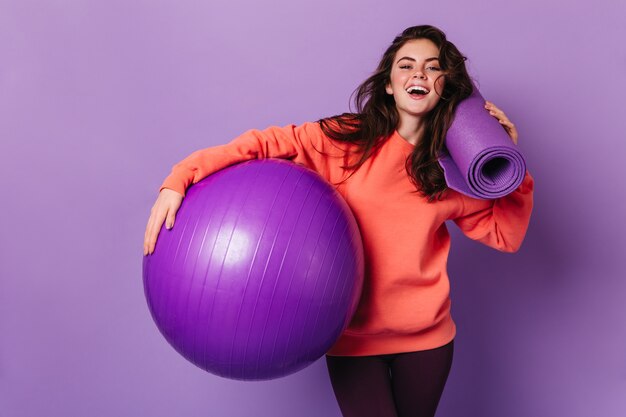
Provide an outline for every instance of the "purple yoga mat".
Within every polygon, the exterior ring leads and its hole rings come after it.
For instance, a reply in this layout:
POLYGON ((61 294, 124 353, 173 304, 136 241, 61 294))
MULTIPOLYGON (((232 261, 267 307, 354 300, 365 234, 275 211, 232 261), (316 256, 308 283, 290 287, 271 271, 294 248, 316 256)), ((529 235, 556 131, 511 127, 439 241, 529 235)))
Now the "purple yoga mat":
POLYGON ((454 119, 447 133, 445 141, 446 146, 439 156, 439 162, 443 169, 447 185, 458 192, 477 199, 495 199, 511 193, 522 183, 526 170, 526 164, 522 155, 497 119, 491 115, 488 110, 484 108, 485 100, 474 85, 474 91, 468 98, 460 102, 455 111, 454 119))

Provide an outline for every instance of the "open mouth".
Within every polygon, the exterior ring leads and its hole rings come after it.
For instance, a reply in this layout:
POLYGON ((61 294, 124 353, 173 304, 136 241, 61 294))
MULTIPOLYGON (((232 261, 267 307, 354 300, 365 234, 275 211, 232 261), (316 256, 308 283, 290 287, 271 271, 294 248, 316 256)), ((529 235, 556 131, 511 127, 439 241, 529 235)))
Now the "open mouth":
POLYGON ((418 97, 427 95, 430 91, 426 88, 421 86, 411 86, 406 90, 408 94, 412 96, 413 97, 418 97))

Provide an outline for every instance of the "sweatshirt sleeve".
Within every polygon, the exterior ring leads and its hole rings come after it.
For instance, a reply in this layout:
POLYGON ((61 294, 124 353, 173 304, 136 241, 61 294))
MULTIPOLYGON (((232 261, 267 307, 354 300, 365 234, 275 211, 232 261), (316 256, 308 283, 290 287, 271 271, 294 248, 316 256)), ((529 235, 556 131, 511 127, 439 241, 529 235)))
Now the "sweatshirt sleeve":
POLYGON ((263 130, 252 129, 245 132, 228 143, 196 151, 175 165, 170 174, 164 181, 159 190, 166 188, 171 189, 185 195, 187 188, 211 174, 231 165, 253 159, 276 158, 288 159, 312 169, 324 176, 323 157, 317 150, 323 151, 325 138, 319 125, 313 122, 308 122, 299 126, 291 125, 283 127, 272 126, 263 130))
POLYGON ((525 236, 529 223, 533 206, 534 179, 527 170, 524 179, 518 188, 511 193, 501 198, 490 200, 480 200, 458 194, 461 198, 461 212, 453 220, 465 235, 488 246, 503 252, 515 252, 520 248, 525 236))

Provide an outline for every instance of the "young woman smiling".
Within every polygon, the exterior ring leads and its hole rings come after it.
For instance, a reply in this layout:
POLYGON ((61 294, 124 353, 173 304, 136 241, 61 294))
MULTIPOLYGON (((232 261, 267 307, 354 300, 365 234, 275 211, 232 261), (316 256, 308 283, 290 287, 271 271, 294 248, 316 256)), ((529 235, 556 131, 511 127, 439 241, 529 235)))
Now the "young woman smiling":
MULTIPOLYGON (((466 59, 437 27, 423 25, 408 28, 393 40, 373 74, 358 87, 355 99, 356 111, 302 124, 248 131, 227 144, 197 151, 176 165, 162 185, 148 222, 144 242, 144 255, 152 253, 163 221, 170 229, 188 187, 224 167, 254 158, 285 158, 313 169, 335 186, 351 208, 359 225, 365 249, 365 280, 361 300, 352 321, 326 357, 331 382, 343 416, 434 416, 452 364, 455 325, 450 314, 449 281, 446 266, 451 243, 445 221, 453 220, 466 236, 501 251, 516 252, 523 241, 532 211, 534 180, 527 171, 520 186, 511 194, 494 200, 478 200, 463 195, 447 187, 438 159, 457 104, 472 93, 473 86, 465 66, 466 59)), ((515 127, 501 110, 488 101, 484 106, 501 124, 516 144, 518 135, 515 127)))

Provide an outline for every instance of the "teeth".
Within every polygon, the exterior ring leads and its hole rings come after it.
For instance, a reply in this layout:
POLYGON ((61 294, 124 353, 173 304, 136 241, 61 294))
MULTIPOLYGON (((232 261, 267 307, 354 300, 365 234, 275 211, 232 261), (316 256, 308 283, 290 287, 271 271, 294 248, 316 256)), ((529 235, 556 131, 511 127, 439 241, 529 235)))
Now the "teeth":
POLYGON ((416 92, 422 94, 428 94, 429 90, 423 87, 419 86, 410 86, 406 91, 410 94, 414 92, 416 92))

